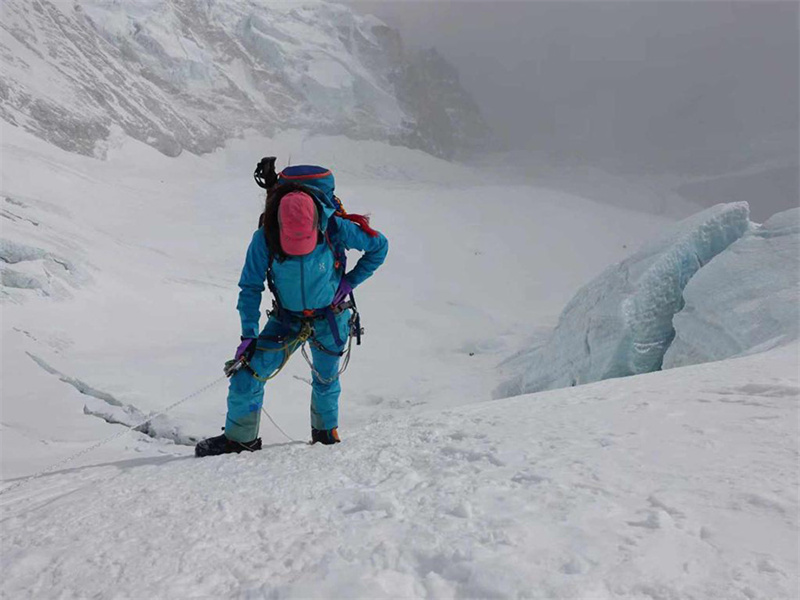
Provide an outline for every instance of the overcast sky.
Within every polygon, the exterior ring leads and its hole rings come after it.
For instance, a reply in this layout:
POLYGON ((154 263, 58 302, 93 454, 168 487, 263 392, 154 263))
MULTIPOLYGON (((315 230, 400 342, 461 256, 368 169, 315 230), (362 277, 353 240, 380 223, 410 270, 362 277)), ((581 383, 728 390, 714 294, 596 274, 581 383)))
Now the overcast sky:
POLYGON ((396 0, 380 2, 361 0, 348 3, 363 12, 371 12, 400 31, 409 46, 434 46, 459 69, 462 83, 480 105, 491 127, 513 148, 525 148, 555 160, 593 160, 633 170, 677 171, 697 175, 721 173, 776 154, 797 157, 800 55, 797 2, 656 1, 593 1, 585 2, 396 0))

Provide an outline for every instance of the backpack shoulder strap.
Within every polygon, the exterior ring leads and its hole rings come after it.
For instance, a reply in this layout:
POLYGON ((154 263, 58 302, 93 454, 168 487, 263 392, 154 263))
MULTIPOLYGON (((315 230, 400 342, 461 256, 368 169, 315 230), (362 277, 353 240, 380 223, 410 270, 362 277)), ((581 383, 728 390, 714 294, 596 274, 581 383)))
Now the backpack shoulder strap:
POLYGON ((340 239, 338 222, 336 220, 337 215, 333 214, 329 220, 325 232, 325 239, 334 256, 335 262, 335 267, 337 270, 341 269, 343 274, 346 269, 346 250, 340 239))
POLYGON ((268 288, 271 293, 276 300, 278 298, 273 274, 274 254, 272 251, 268 251, 268 265, 266 273, 266 279, 268 288))

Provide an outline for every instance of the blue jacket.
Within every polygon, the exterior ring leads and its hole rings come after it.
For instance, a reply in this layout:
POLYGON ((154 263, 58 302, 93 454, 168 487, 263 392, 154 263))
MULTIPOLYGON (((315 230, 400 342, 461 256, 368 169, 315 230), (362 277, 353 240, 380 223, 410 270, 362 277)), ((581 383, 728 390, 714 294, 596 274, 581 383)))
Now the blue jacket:
MULTIPOLYGON (((321 309, 331 305, 342 276, 334 265, 335 259, 328 243, 322 240, 310 254, 298 257, 287 257, 284 261, 272 260, 273 278, 281 305, 287 310, 299 312, 308 309, 321 309)), ((264 290, 269 260, 269 251, 263 229, 259 229, 254 234, 250 243, 239 282, 240 291, 237 306, 241 320, 243 338, 258 338, 261 296, 264 290)), ((349 250, 358 250, 365 253, 344 277, 354 289, 370 276, 384 261, 388 251, 388 240, 381 234, 374 238, 367 234, 355 223, 335 216, 338 227, 337 238, 331 240, 334 245, 340 244, 349 250)))

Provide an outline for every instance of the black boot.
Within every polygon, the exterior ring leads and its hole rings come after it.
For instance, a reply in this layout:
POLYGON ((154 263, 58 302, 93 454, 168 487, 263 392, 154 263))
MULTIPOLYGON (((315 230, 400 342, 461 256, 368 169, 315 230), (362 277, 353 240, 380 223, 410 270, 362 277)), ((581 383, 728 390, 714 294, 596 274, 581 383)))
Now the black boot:
POLYGON ((312 428, 312 439, 311 443, 314 444, 318 442, 326 445, 330 445, 340 443, 340 437, 339 439, 337 428, 329 429, 331 430, 320 430, 312 428))
POLYGON ((262 441, 260 437, 250 442, 244 443, 228 439, 224 434, 203 440, 196 445, 195 450, 196 457, 210 456, 231 453, 239 453, 245 451, 253 452, 262 449, 262 441))

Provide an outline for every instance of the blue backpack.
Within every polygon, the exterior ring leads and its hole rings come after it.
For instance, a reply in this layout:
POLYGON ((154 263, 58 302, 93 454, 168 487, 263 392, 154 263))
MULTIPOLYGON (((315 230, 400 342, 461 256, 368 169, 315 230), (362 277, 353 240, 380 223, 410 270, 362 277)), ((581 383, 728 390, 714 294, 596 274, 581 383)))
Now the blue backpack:
MULTIPOLYGON (((376 237, 380 234, 369 226, 369 220, 366 216, 347 213, 340 199, 334 194, 335 186, 335 179, 332 172, 327 168, 311 165, 299 165, 287 167, 278 174, 274 169, 275 157, 265 157, 258 164, 254 173, 254 179, 259 186, 267 190, 268 194, 277 199, 289 191, 300 189, 312 196, 319 206, 322 214, 320 219, 321 231, 334 256, 334 266, 343 276, 346 271, 346 249, 339 241, 337 217, 355 222, 366 234, 376 237)), ((267 284, 273 296, 276 310, 283 310, 277 303, 278 296, 276 292, 272 275, 272 265, 275 252, 270 252, 269 265, 267 273, 267 284)), ((348 307, 354 310, 357 345, 360 345, 361 332, 360 319, 356 306, 354 294, 351 293, 348 307)), ((274 241, 270 242, 270 236, 265 226, 268 244, 272 249, 279 245, 274 241)), ((265 225, 266 211, 260 217, 259 227, 265 225)))
POLYGON ((254 179, 258 185, 269 192, 279 186, 289 184, 301 186, 316 199, 329 218, 335 216, 354 222, 366 233, 372 237, 377 237, 379 233, 370 227, 369 218, 363 215, 351 214, 345 210, 341 200, 334 194, 335 186, 335 180, 332 172, 327 168, 311 165, 299 165, 287 167, 278 174, 275 170, 275 157, 264 157, 258 164, 254 173, 254 179))

